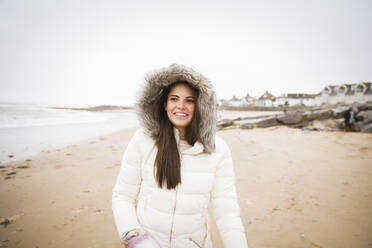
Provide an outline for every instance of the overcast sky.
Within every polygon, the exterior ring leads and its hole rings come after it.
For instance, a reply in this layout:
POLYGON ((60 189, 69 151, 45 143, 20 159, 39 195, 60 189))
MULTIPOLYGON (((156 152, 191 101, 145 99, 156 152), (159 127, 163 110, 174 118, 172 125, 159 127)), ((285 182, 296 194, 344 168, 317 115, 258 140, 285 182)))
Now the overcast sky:
POLYGON ((212 81, 219 98, 229 98, 235 95, 239 97, 248 94, 258 97, 267 90, 277 96, 283 93, 318 93, 326 84, 353 83, 372 80, 372 0, 295 0, 291 1, 209 0, 159 0, 153 1, 99 0, 0 0, 0 102, 7 101, 72 106, 88 106, 100 104, 129 105, 133 103, 147 72, 175 63, 181 63, 196 68, 212 81))

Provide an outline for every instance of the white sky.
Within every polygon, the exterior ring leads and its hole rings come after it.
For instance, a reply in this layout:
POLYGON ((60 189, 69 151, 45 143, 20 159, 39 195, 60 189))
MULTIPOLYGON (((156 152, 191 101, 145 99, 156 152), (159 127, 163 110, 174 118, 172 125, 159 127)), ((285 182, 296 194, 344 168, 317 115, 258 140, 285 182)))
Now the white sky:
POLYGON ((129 105, 133 103, 147 72, 174 63, 181 63, 196 68, 212 81, 219 98, 229 98, 234 95, 241 96, 248 94, 259 97, 266 89, 277 96, 283 93, 318 93, 326 84, 353 83, 372 80, 372 0, 294 0, 290 1, 208 0, 158 0, 154 1, 98 0, 0 0, 0 101, 10 101, 72 106, 86 106, 104 104, 129 105))

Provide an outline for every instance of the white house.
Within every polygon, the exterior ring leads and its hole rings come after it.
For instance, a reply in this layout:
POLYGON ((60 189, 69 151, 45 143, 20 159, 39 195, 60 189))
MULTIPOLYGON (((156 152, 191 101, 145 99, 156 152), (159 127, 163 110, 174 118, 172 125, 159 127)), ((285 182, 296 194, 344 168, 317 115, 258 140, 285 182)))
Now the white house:
POLYGON ((220 100, 219 103, 221 106, 231 106, 235 107, 242 106, 242 100, 238 98, 235 96, 234 95, 231 99, 227 100, 220 100))
POLYGON ((256 102, 256 106, 274 106, 274 103, 276 100, 275 96, 270 93, 267 90, 265 93, 258 98, 256 102))
POLYGON ((314 104, 314 100, 316 95, 312 94, 302 94, 304 93, 289 94, 285 93, 287 94, 282 94, 280 97, 276 98, 275 105, 276 106, 294 106, 298 105, 313 106, 314 104))
POLYGON ((219 105, 224 106, 231 106, 238 107, 245 106, 254 105, 256 100, 253 96, 252 98, 248 93, 247 95, 241 98, 234 96, 232 98, 228 100, 220 100, 218 101, 219 105))
POLYGON ((315 104, 317 105, 342 103, 349 104, 357 102, 361 103, 365 102, 372 101, 372 82, 361 82, 356 84, 329 85, 325 86, 323 90, 315 97, 315 104))

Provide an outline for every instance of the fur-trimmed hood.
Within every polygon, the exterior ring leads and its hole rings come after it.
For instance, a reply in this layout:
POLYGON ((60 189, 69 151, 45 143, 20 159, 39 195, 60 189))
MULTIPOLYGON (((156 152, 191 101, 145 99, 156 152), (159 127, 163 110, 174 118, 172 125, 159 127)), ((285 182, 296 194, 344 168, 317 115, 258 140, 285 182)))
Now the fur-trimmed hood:
POLYGON ((140 121, 145 130, 152 139, 156 138, 158 136, 160 127, 154 116, 154 104, 164 88, 179 80, 188 82, 191 85, 199 90, 199 95, 196 104, 198 108, 200 115, 199 131, 200 141, 203 144, 205 152, 210 153, 214 151, 215 147, 215 137, 217 118, 217 105, 215 92, 213 86, 209 80, 200 73, 189 67, 177 64, 173 64, 168 67, 158 70, 148 74, 145 79, 145 83, 142 91, 138 98, 137 107, 137 112, 140 121))

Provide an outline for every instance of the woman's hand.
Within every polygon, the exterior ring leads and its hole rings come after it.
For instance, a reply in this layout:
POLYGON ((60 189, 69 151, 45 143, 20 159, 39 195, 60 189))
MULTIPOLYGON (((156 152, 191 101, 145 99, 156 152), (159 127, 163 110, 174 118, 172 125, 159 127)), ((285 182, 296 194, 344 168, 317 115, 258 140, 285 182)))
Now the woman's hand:
POLYGON ((160 246, 143 230, 141 229, 132 229, 124 234, 122 240, 123 243, 126 248, 156 248, 160 246))

